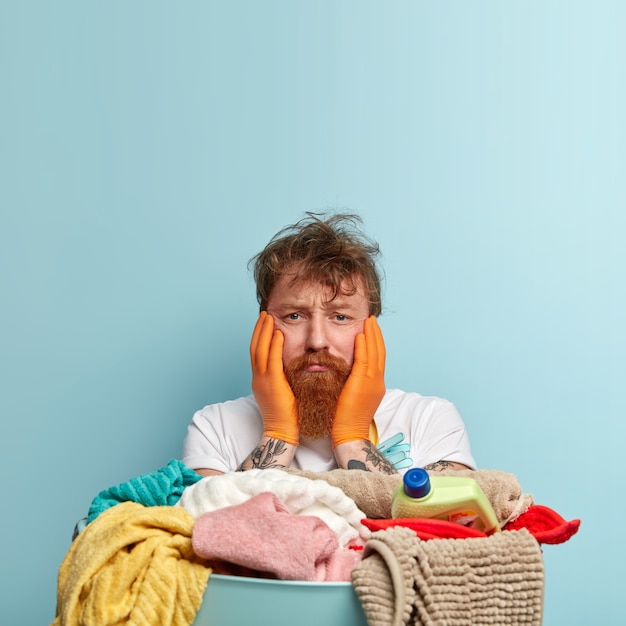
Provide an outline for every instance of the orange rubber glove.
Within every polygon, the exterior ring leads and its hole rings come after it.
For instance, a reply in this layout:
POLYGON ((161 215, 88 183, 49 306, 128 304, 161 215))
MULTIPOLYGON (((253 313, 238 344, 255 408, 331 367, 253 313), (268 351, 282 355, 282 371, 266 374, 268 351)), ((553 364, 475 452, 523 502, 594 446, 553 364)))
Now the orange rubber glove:
POLYGON ((252 389, 264 422, 263 436, 281 440, 287 443, 299 445, 299 431, 295 398, 284 373, 282 358, 284 338, 282 332, 274 329, 274 321, 272 316, 263 311, 257 321, 250 344, 250 354, 252 370, 252 389))
POLYGON ((385 393, 384 373, 386 353, 382 333, 375 317, 371 315, 364 323, 364 332, 356 335, 354 361, 351 372, 339 397, 331 434, 333 447, 354 440, 369 440, 369 429, 375 413, 385 393))

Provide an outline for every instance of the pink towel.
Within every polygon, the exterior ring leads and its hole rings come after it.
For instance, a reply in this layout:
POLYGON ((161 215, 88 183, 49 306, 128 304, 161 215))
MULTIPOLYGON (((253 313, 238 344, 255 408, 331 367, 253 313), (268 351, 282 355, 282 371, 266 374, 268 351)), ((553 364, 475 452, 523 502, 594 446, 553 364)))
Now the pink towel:
POLYGON ((192 532, 192 546, 196 554, 211 562, 216 561, 241 566, 248 576, 251 569, 267 577, 268 572, 278 579, 312 581, 350 581, 352 568, 361 560, 362 552, 340 548, 337 534, 319 517, 293 515, 273 493, 265 492, 257 495, 243 503, 203 514, 197 519, 192 532))

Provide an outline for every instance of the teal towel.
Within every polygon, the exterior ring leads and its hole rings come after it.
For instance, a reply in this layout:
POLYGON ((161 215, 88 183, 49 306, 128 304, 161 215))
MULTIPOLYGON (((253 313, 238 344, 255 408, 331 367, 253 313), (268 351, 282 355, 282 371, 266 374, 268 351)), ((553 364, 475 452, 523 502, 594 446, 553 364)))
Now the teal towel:
POLYGON ((144 474, 129 481, 102 491, 98 495, 92 502, 88 514, 87 523, 91 522, 103 511, 121 502, 132 501, 147 506, 170 506, 176 504, 180 498, 185 488, 198 482, 202 477, 179 460, 173 459, 166 466, 152 473, 144 474))

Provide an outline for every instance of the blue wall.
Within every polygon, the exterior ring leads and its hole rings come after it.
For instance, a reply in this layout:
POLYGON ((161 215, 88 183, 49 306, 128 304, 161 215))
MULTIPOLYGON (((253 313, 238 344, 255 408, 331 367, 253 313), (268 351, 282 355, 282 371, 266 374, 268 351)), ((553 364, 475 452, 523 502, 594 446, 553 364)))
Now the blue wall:
POLYGON ((310 210, 334 207, 358 211, 384 250, 386 311, 381 320, 388 350, 387 385, 445 396, 455 402, 466 420, 479 466, 513 472, 536 501, 582 522, 581 532, 566 544, 544 547, 547 580, 545 625, 620 623, 624 552, 621 525, 626 513, 623 492, 625 303, 624 276, 626 106, 624 4, 619 2, 371 2, 364 0, 185 2, 25 2, 0 4, 1 331, 0 462, 6 490, 0 524, 2 538, 0 622, 33 626, 49 623, 54 615, 57 570, 67 549, 73 525, 100 490, 158 468, 178 454, 192 412, 205 404, 249 393, 248 343, 257 308, 246 262, 276 230, 310 210))

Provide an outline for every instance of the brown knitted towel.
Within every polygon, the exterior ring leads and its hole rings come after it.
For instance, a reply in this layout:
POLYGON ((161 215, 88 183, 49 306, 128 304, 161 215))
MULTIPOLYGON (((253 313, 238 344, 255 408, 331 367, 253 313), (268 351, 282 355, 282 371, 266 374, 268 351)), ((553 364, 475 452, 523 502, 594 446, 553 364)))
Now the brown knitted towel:
MULTIPOLYGON (((342 489, 370 519, 391 519, 391 503, 393 492, 402 481, 401 474, 386 475, 381 473, 339 469, 323 472, 317 472, 288 469, 289 472, 312 479, 322 479, 342 489)), ((501 526, 515 519, 533 503, 532 495, 523 493, 517 478, 512 474, 497 470, 480 469, 482 470, 462 470, 458 471, 448 470, 431 473, 435 475, 452 475, 469 476, 476 480, 491 503, 501 526)))
POLYGON ((544 571, 540 546, 527 530, 501 532, 486 538, 420 540, 411 529, 395 527, 374 533, 364 548, 363 559, 353 570, 353 585, 363 607, 369 626, 398 626, 405 625, 432 626, 541 625, 543 612, 544 571))

